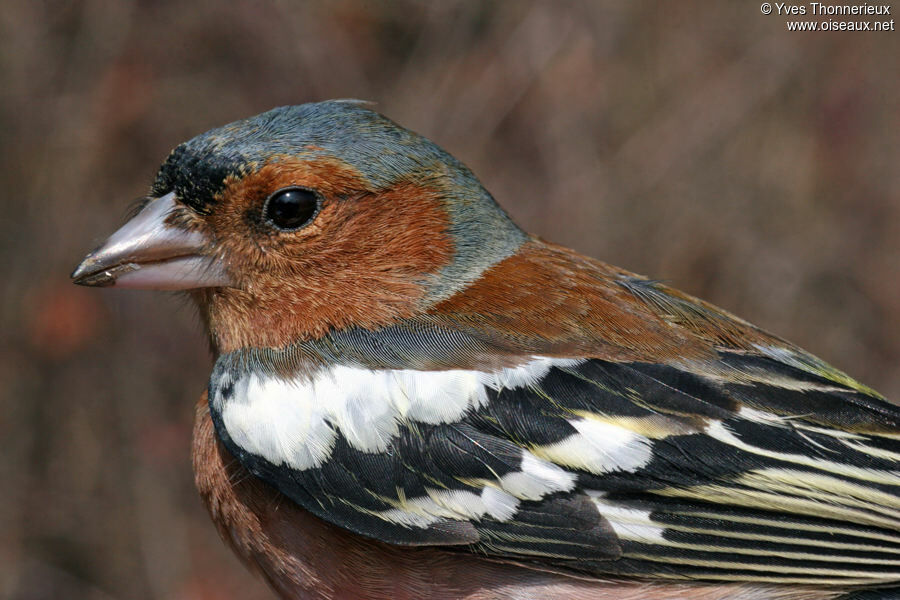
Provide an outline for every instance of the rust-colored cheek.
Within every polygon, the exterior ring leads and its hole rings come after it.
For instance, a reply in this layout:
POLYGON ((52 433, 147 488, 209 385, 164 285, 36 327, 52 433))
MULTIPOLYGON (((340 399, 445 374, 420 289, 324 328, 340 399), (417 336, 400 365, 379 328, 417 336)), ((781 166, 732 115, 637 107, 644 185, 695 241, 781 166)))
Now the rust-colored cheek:
POLYGON ((288 169, 282 162, 264 167, 231 193, 232 216, 217 227, 236 228, 249 227, 240 215, 240 204, 247 205, 261 194, 294 184, 319 190, 326 199, 322 211, 310 225, 296 232, 254 238, 235 236, 229 251, 232 256, 248 256, 241 289, 219 289, 199 297, 215 347, 222 353, 245 347, 283 347, 299 340, 321 337, 330 330, 357 326, 373 328, 418 314, 429 276, 453 261, 454 245, 448 230, 449 218, 436 191, 406 182, 382 193, 360 192, 362 179, 348 171, 347 166, 328 165, 339 184, 305 168, 288 169))

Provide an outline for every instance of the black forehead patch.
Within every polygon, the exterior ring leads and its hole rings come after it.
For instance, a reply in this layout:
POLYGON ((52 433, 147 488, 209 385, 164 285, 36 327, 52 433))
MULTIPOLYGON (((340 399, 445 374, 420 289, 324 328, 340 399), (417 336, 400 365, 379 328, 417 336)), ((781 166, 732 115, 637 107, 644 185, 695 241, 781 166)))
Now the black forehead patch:
POLYGON ((193 140, 180 145, 173 150, 161 167, 152 188, 152 195, 156 197, 172 192, 182 201, 200 214, 207 214, 212 211, 218 194, 224 190, 226 178, 230 175, 240 175, 246 170, 246 163, 243 157, 225 152, 214 152, 209 148, 197 147, 193 140))

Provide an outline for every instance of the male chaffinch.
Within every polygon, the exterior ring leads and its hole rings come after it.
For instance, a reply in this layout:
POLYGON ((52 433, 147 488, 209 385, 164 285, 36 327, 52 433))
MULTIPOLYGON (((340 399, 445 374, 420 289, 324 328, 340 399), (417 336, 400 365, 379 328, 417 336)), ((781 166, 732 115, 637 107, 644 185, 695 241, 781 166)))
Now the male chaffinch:
POLYGON ((900 594, 900 408, 807 352, 719 309, 661 284, 530 236, 514 224, 469 170, 435 144, 351 100, 279 108, 208 132, 176 147, 162 166, 142 211, 78 266, 72 278, 83 285, 187 290, 199 306, 216 358, 208 389, 198 405, 193 454, 197 486, 224 540, 284 598, 365 598, 788 599, 893 598, 900 594))

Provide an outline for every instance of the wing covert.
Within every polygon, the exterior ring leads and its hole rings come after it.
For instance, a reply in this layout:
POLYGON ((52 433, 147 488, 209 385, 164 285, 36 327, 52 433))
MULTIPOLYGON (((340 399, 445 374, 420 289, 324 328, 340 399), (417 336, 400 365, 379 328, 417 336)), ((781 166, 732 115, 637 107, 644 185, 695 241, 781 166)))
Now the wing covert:
POLYGON ((244 466, 319 517, 360 534, 396 544, 442 546, 582 573, 730 580, 848 584, 889 582, 900 575, 900 475, 895 468, 900 457, 896 433, 897 408, 864 391, 760 353, 721 349, 714 361, 666 364, 578 359, 529 358, 517 366, 488 372, 404 371, 352 366, 365 381, 344 398, 334 397, 335 385, 319 386, 315 375, 305 383, 262 372, 253 375, 268 380, 266 386, 242 384, 234 361, 220 364, 210 386, 210 406, 218 434, 244 466), (247 420, 230 407, 259 405, 254 389, 271 394, 277 386, 281 423, 247 420), (449 395, 459 396, 440 410, 419 405, 449 395), (448 386, 441 396, 426 392, 433 383, 448 386), (246 443, 255 436, 268 437, 265 444, 246 443), (365 427, 388 435, 366 436, 365 427), (317 462, 293 457, 319 456, 317 462), (825 549, 824 537, 836 542, 825 549), (298 452, 296 445, 315 445, 298 452))

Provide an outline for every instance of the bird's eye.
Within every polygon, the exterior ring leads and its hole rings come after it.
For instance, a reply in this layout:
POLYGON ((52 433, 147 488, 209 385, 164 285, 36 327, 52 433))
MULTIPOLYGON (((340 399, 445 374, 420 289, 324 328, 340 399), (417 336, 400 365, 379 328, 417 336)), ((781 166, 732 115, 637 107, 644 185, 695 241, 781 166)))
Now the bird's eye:
POLYGON ((277 191, 268 197, 263 208, 263 214, 266 220, 281 230, 295 230, 309 223, 317 214, 319 210, 319 198, 317 194, 310 190, 298 187, 289 187, 277 191))

